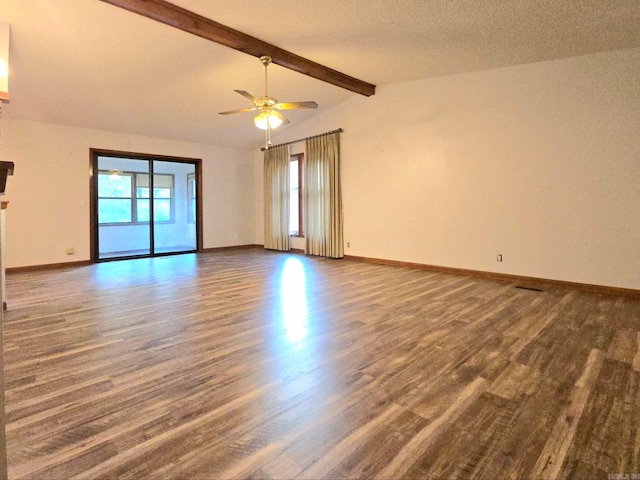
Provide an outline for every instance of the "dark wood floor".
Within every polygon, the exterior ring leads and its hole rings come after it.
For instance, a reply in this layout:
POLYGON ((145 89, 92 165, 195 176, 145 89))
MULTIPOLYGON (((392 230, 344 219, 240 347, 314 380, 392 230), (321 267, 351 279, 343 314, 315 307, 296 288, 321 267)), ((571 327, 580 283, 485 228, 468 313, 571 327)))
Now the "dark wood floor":
POLYGON ((556 287, 540 292, 518 289, 513 284, 402 268, 247 250, 234 252, 124 261, 65 270, 11 274, 7 278, 10 310, 5 327, 6 409, 9 474, 10 479, 130 478, 171 479, 255 478, 588 478, 607 479, 609 474, 640 475, 640 300, 594 294, 556 287))

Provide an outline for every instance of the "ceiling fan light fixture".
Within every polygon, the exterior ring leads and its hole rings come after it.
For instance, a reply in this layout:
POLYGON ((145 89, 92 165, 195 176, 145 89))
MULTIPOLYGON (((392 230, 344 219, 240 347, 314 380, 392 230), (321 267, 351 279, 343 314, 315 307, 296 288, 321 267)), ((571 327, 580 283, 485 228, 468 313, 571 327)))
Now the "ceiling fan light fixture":
POLYGON ((278 128, 283 122, 284 118, 282 114, 276 110, 268 110, 264 109, 259 115, 257 115, 254 119, 255 126, 260 129, 265 130, 269 127, 272 129, 278 128))

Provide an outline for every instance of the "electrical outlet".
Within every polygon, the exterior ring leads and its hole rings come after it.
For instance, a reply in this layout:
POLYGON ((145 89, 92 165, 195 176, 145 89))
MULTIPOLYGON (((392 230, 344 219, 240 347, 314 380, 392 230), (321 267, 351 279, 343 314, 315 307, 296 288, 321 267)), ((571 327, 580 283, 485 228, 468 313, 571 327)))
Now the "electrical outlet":
POLYGON ((74 248, 72 247, 70 247, 66 249, 66 254, 69 255, 73 255, 74 253, 74 248))
POLYGON ((350 248, 350 242, 347 242, 347 248, 350 248))
POLYGON ((497 262, 501 262, 503 261, 502 254, 498 254, 497 257, 497 262))

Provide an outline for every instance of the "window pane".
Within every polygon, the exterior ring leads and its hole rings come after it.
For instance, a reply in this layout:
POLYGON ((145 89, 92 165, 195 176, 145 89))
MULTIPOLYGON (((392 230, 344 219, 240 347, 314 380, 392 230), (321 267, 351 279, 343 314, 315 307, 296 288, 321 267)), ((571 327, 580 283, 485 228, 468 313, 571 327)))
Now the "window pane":
POLYGON ((195 213, 196 207, 196 191, 195 174, 191 173, 187 175, 187 184, 188 196, 187 213, 188 223, 195 223, 195 219, 196 215, 195 213))
MULTIPOLYGON (((173 176, 165 174, 154 174, 154 186, 160 188, 169 188, 169 189, 173 187, 173 176)), ((149 187, 149 175, 142 173, 136 173, 136 185, 140 187, 149 187)))
POLYGON ((296 160, 290 162, 290 184, 293 188, 293 186, 297 187, 299 185, 299 181, 298 176, 299 168, 298 161, 296 160))
POLYGON ((290 221, 289 230, 290 234, 299 234, 299 202, 298 189, 291 189, 290 206, 290 221))
POLYGON ((154 199, 154 221, 158 222, 165 221, 171 221, 171 201, 168 199, 154 199))
MULTIPOLYGON (((154 221, 157 222, 171 221, 171 201, 168 199, 154 199, 154 221)), ((146 222, 150 221, 149 204, 149 200, 145 199, 139 199, 137 202, 137 222, 146 222)))
POLYGON ((299 170, 299 164, 297 160, 290 162, 290 221, 289 230, 290 234, 299 234, 299 180, 298 176, 299 170))
MULTIPOLYGON (((154 197, 159 198, 171 198, 171 189, 167 188, 154 188, 154 197)), ((137 198, 149 198, 149 187, 137 187, 137 198)))
POLYGON ((154 197, 157 198, 171 198, 171 189, 167 188, 154 188, 154 197))
MULTIPOLYGON (((167 199, 154 199, 154 222, 164 222, 171 221, 171 200, 167 199)), ((137 199, 137 222, 150 222, 149 199, 137 199)))
POLYGON ((194 223, 195 223, 196 211, 196 200, 195 198, 190 201, 190 209, 188 213, 189 213, 189 222, 194 223))
POLYGON ((128 175, 122 175, 99 173, 98 178, 98 197, 131 197, 132 189, 132 177, 128 175))
POLYGON ((99 199, 98 204, 98 217, 99 223, 129 223, 132 221, 131 202, 129 199, 99 199))
POLYGON ((137 222, 150 222, 149 203, 149 199, 137 199, 137 222))
POLYGON ((137 173, 136 176, 136 185, 140 187, 149 187, 149 175, 147 174, 137 173))
POLYGON ((155 175, 154 176, 154 187, 161 188, 167 188, 169 189, 173 187, 173 175, 163 174, 157 174, 155 175))

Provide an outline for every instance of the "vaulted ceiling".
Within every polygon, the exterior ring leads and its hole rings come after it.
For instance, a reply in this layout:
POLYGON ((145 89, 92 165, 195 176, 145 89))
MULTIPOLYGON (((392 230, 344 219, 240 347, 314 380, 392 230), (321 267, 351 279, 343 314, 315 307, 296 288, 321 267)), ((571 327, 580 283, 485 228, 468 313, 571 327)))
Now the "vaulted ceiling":
MULTIPOLYGON (((0 21, 11 23, 10 82, 11 103, 2 110, 5 117, 116 131, 241 148, 254 148, 263 142, 262 132, 254 128, 251 113, 220 117, 217 112, 252 105, 232 89, 246 90, 257 96, 263 94, 263 68, 258 59, 96 0, 1 0, 0 21)), ((172 0, 177 5, 346 74, 377 85, 548 60, 640 46, 640 1, 634 0, 304 0, 172 0)), ((270 94, 282 101, 316 100, 322 109, 331 107, 356 94, 272 64, 270 68, 270 94)), ((286 112, 293 124, 313 119, 315 110, 286 112)))

